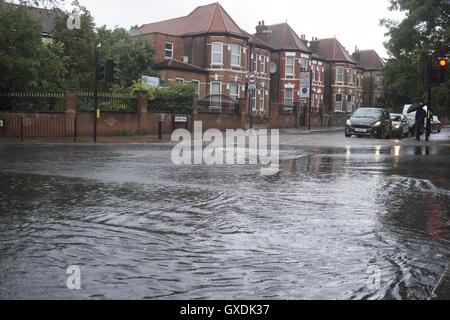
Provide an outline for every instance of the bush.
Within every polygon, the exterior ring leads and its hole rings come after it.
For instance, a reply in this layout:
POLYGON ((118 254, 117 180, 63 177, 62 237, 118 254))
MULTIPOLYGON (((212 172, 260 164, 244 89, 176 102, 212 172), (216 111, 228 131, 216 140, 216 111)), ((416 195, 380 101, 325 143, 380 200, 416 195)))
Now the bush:
POLYGON ((192 113, 192 109, 193 99, 195 93, 195 89, 193 86, 175 83, 167 87, 163 88, 159 88, 153 91, 155 97, 149 97, 150 109, 164 112, 175 113, 188 114, 192 113))

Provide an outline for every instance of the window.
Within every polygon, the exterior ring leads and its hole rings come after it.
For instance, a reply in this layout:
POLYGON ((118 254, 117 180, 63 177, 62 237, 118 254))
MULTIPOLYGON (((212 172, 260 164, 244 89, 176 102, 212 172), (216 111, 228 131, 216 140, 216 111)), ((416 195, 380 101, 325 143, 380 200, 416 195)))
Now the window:
POLYGON ((194 86, 196 94, 197 94, 198 97, 200 93, 200 81, 198 80, 193 80, 192 79, 191 84, 194 86))
POLYGON ((336 94, 335 103, 335 111, 342 111, 342 95, 340 94, 336 94))
POLYGON ((316 68, 317 70, 316 66, 313 65, 312 68, 313 81, 317 81, 316 68))
POLYGON ((349 84, 353 84, 354 80, 352 79, 354 78, 353 75, 353 71, 352 69, 348 69, 348 82, 349 84))
POLYGON ((347 98, 347 111, 349 111, 353 110, 353 106, 352 102, 353 100, 352 95, 348 95, 347 98))
POLYGON ((294 90, 293 88, 286 88, 285 91, 285 95, 284 104, 287 106, 293 106, 294 90))
POLYGON ((241 46, 236 44, 232 44, 231 47, 231 65, 237 67, 241 67, 241 46))
POLYGON ((295 74, 295 56, 287 56, 286 59, 286 76, 294 76, 295 74))
POLYGON ((165 58, 173 58, 173 43, 167 42, 165 44, 165 58))
POLYGON ((264 98, 265 93, 265 89, 263 88, 259 90, 259 109, 260 111, 264 111, 265 107, 264 109, 264 102, 265 96, 264 98))
POLYGON ((256 54, 253 55, 252 53, 253 65, 253 71, 257 72, 255 71, 259 70, 257 69, 258 67, 258 55, 256 54))
POLYGON ((213 44, 212 42, 212 65, 223 65, 223 43, 218 42, 214 42, 213 44))
POLYGON ((211 82, 210 87, 210 92, 211 96, 210 103, 211 101, 211 106, 218 107, 216 106, 221 106, 221 100, 222 84, 223 83, 219 82, 214 81, 216 82, 211 82))
POLYGON ((320 82, 321 81, 322 67, 318 66, 317 69, 317 82, 320 82))
POLYGON ((344 81, 343 72, 344 74, 344 69, 341 67, 337 67, 336 70, 336 82, 342 82, 344 81))
POLYGON ((382 89, 383 87, 383 78, 381 76, 377 76, 376 81, 376 85, 378 89, 382 89))
POLYGON ((230 86, 230 97, 231 97, 236 100, 239 99, 239 90, 240 86, 239 83, 230 83, 229 88, 230 86))
POLYGON ((302 72, 306 72, 307 70, 307 59, 305 58, 301 58, 300 63, 301 61, 301 70, 302 72))
POLYGON ((259 61, 258 70, 257 68, 258 73, 265 73, 266 57, 264 55, 260 55, 259 57, 259 61))

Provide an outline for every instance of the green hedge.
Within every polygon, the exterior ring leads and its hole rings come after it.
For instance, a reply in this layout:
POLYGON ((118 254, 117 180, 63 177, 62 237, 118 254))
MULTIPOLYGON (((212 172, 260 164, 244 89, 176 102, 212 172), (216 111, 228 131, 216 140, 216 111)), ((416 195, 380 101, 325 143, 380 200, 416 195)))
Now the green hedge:
POLYGON ((172 83, 169 87, 153 88, 141 83, 135 82, 130 88, 131 92, 139 90, 143 90, 148 93, 149 101, 149 110, 154 111, 171 113, 188 114, 192 113, 193 98, 195 94, 195 86, 177 83, 172 83))

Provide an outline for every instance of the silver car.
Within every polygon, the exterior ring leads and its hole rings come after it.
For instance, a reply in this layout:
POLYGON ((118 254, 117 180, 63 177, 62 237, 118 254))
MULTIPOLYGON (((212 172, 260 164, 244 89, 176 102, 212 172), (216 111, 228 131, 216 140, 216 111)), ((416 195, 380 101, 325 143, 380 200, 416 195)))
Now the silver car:
POLYGON ((410 136, 409 135, 410 129, 409 122, 408 118, 402 114, 390 114, 390 115, 392 122, 392 135, 397 137, 401 139, 401 138, 410 136))

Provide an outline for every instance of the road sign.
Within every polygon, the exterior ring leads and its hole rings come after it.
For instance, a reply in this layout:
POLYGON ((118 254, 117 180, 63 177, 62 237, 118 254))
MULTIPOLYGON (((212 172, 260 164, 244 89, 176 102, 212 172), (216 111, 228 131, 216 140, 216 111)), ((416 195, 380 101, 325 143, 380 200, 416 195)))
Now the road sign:
POLYGON ((310 97, 310 89, 311 91, 310 84, 311 76, 310 72, 302 72, 301 75, 300 94, 300 98, 305 99, 311 98, 310 97))
POLYGON ((249 76, 248 77, 248 89, 251 90, 256 90, 257 86, 257 75, 254 71, 252 74, 251 72, 249 76))
POLYGON ((141 79, 141 83, 143 83, 151 87, 160 87, 160 78, 153 77, 147 76, 142 76, 141 79))
POLYGON ((186 116, 176 116, 174 120, 174 122, 179 123, 187 123, 188 121, 188 117, 186 116))

